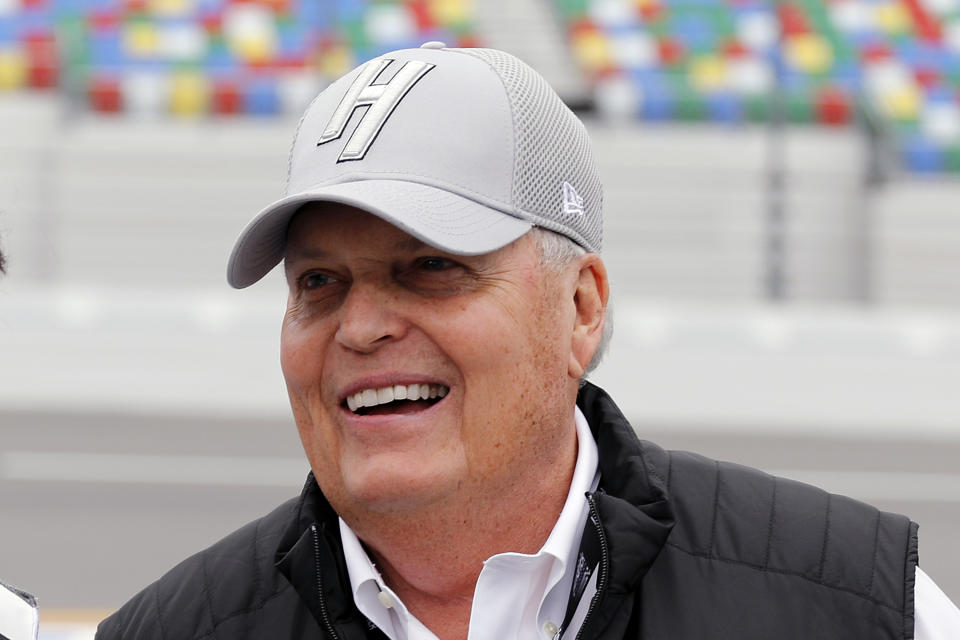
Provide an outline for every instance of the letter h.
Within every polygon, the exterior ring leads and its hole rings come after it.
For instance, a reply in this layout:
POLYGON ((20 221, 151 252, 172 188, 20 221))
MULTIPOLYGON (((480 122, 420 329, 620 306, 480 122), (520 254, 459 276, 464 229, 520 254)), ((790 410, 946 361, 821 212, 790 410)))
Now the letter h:
POLYGON ((395 60, 389 58, 369 61, 361 70, 338 105, 319 140, 317 146, 339 139, 343 134, 349 120, 355 109, 368 106, 338 158, 336 162, 361 160, 400 101, 421 78, 436 65, 414 60, 405 62, 387 83, 374 84, 377 78, 395 60))

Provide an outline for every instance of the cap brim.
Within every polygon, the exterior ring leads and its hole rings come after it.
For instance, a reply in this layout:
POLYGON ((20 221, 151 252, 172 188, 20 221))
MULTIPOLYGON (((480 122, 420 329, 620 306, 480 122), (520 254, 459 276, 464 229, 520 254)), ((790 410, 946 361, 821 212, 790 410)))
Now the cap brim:
POLYGON ((462 255, 476 255, 490 252, 507 245, 532 229, 531 223, 445 190, 415 182, 375 179, 334 184, 285 197, 262 210, 245 228, 234 245, 229 261, 227 278, 230 285, 239 289, 256 283, 283 259, 289 222, 299 208, 308 202, 335 202, 356 207, 379 217, 428 244, 446 252, 462 255))

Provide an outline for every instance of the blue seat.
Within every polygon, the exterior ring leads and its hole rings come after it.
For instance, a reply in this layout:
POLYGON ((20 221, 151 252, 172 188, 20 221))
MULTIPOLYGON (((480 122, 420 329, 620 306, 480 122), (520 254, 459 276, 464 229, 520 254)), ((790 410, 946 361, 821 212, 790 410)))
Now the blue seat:
POLYGON ((264 116, 277 115, 281 110, 281 105, 277 90, 276 83, 271 80, 263 79, 258 79, 249 83, 244 89, 244 112, 251 115, 264 116))

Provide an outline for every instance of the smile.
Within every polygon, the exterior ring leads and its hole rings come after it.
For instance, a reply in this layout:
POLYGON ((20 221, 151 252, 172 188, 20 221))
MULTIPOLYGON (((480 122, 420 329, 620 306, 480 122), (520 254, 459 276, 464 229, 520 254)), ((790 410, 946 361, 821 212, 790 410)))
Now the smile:
POLYGON ((373 389, 369 388, 350 395, 345 398, 346 407, 352 412, 363 415, 371 413, 405 413, 424 409, 439 401, 447 395, 449 388, 443 385, 422 383, 414 383, 407 385, 396 385, 373 389))

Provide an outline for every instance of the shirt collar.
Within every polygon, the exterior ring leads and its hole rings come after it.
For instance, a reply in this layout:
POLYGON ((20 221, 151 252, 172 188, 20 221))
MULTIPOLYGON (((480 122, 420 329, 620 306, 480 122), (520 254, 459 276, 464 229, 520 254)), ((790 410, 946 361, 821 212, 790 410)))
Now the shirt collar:
POLYGON ((376 567, 366 552, 356 535, 343 519, 339 517, 339 525, 345 561, 347 566, 354 602, 364 615, 391 638, 399 637, 393 628, 397 623, 403 630, 403 637, 408 637, 407 628, 410 615, 403 603, 385 583, 376 567), (385 594, 392 606, 388 609, 383 603, 381 593, 385 594), (395 617, 390 613, 391 608, 395 610, 395 617))

